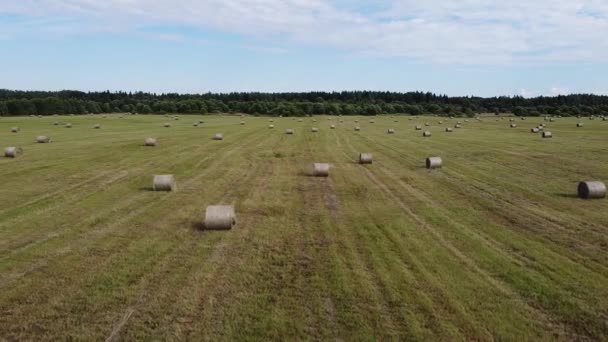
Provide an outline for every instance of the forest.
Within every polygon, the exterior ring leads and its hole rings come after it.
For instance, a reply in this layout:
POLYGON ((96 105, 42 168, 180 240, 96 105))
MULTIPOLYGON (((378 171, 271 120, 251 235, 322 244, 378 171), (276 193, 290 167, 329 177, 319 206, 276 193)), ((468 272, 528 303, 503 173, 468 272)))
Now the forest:
POLYGON ((524 98, 520 96, 506 96, 485 98, 479 97, 452 97, 426 92, 393 92, 367 91, 268 93, 249 92, 189 94, 166 93, 160 94, 141 92, 104 91, 98 92, 86 92, 70 90, 58 91, 24 91, 0 89, 0 116, 47 115, 59 114, 120 113, 158 114, 169 113, 196 114, 219 113, 244 113, 254 115, 281 116, 305 116, 319 114, 350 115, 402 114, 407 115, 434 114, 446 116, 466 116, 470 117, 483 113, 512 113, 518 116, 535 116, 550 115, 573 116, 608 115, 608 96, 586 94, 564 95, 553 97, 524 98))

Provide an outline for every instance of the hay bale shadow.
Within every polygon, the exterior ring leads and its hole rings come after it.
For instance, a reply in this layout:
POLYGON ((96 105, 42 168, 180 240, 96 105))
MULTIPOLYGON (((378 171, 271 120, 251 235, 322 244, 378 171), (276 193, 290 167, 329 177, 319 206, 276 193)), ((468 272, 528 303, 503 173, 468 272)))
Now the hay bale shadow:
POLYGON ((553 194, 559 197, 568 198, 575 198, 579 199, 578 194, 574 193, 557 193, 553 194))
POLYGON ((154 190, 152 186, 143 186, 145 187, 140 187, 139 190, 141 191, 145 191, 154 192, 154 190))

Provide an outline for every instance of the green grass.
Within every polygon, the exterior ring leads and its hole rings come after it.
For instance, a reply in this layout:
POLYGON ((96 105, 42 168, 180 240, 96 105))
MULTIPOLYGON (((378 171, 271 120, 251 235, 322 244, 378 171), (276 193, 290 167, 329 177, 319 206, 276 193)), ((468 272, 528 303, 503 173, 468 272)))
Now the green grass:
POLYGON ((155 339, 160 340, 284 340, 317 339, 368 340, 607 340, 608 328, 608 200, 581 200, 575 197, 578 180, 608 180, 608 122, 580 119, 586 126, 576 129, 577 119, 565 118, 547 124, 555 138, 543 139, 528 130, 542 121, 531 117, 510 129, 508 119, 463 122, 463 127, 447 134, 442 129, 455 124, 456 118, 438 125, 439 118, 378 117, 372 125, 367 118, 344 117, 333 131, 326 117, 317 117, 316 123, 277 117, 271 130, 267 118, 245 118, 221 116, 183 116, 168 129, 161 126, 170 119, 160 116, 88 117, 0 118, 0 147, 21 146, 25 153, 17 159, 0 158, 0 339, 51 340, 155 339), (201 231, 200 227, 206 205, 235 204, 239 223, 232 231, 201 231), (150 191, 153 174, 175 174, 179 192, 159 193, 150 191), (308 177, 313 162, 331 162, 330 178, 308 177), (445 167, 430 172, 423 167, 426 156, 441 155, 445 167), (355 163, 360 152, 372 152, 375 163, 363 166, 355 163), (432 138, 424 138, 413 126, 431 121, 432 138), (51 144, 35 144, 36 135, 50 135, 51 144), (158 147, 143 147, 145 137, 157 137, 158 147), (213 133, 225 133, 224 141, 211 141, 213 133), (54 121, 72 122, 73 128, 52 125, 54 121), (193 120, 204 120, 202 127, 192 127, 193 120), (285 128, 295 128, 295 135, 285 135, 285 128), (14 125, 22 128, 18 134, 9 132, 14 125), (397 129, 394 135, 385 134, 389 126, 397 129), (355 118, 363 130, 354 132, 355 118), (312 126, 321 128, 318 133, 309 132, 312 126), (103 129, 91 129, 98 122, 103 129))

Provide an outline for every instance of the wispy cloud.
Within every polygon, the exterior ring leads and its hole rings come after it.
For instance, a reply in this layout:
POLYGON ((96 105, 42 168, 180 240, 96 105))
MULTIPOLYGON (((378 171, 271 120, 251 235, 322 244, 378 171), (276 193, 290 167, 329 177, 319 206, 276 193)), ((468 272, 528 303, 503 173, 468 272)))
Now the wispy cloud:
MULTIPOLYGON (((150 25, 180 25, 239 34, 254 41, 261 40, 278 47, 267 50, 276 53, 284 50, 283 46, 293 44, 315 47, 327 47, 361 54, 400 57, 432 63, 459 64, 497 64, 607 61, 608 57, 608 40, 604 38, 608 29, 608 0, 515 0, 507 1, 485 0, 395 0, 359 1, 356 6, 343 1, 317 0, 36 0, 21 0, 10 3, 0 3, 0 14, 15 14, 39 23, 25 28, 19 23, 0 25, 0 32, 11 29, 13 35, 23 30, 37 30, 59 34, 101 32, 109 27, 126 32, 136 32, 150 25), (66 18, 66 23, 54 23, 52 18, 66 18)), ((171 38, 171 32, 158 34, 160 38, 171 38)))

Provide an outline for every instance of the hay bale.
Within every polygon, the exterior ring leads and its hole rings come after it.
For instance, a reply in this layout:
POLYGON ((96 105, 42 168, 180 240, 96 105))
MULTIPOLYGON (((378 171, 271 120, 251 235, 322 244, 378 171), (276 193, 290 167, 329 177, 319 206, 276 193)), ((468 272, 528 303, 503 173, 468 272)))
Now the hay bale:
POLYGON ((415 125, 415 130, 422 130, 422 126, 421 125, 417 125, 416 127, 415 125))
POLYGON ((271 129, 275 127, 273 124, 271 124, 267 127, 271 129))
POLYGON ((358 126, 355 126, 354 129, 355 131, 359 131, 362 129, 358 126))
POLYGON ((445 132, 453 132, 453 129, 450 127, 446 127, 445 130, 445 132))
POLYGON ((335 129, 336 127, 336 126, 332 124, 331 126, 330 124, 330 129, 335 129))
POLYGON ((373 160, 373 155, 370 153, 360 153, 359 158, 359 164, 372 164, 373 160))
POLYGON ((312 127, 311 130, 311 132, 318 132, 318 128, 314 127, 312 127))
POLYGON ((375 120, 369 120, 369 123, 375 123, 375 120))
POLYGON ((4 153, 5 157, 10 158, 15 158, 19 155, 22 154, 22 150, 20 147, 16 147, 12 146, 11 147, 7 147, 5 148, 4 153))
POLYGON ((222 133, 217 133, 213 136, 213 140, 223 140, 223 138, 224 138, 222 133))
POLYGON ((299 119, 298 122, 303 122, 303 119, 299 119))
POLYGON ((197 121, 193 122, 193 126, 196 127, 200 126, 199 125, 199 122, 195 122, 197 121))
POLYGON ((424 131, 423 133, 423 137, 431 137, 432 135, 430 131, 424 131))
POLYGON ((330 165, 327 163, 314 163, 313 166, 313 171, 312 175, 316 177, 328 177, 330 165))
POLYGON ((537 127, 536 127, 538 131, 544 131, 544 126, 539 126, 537 127))
POLYGON ((232 228, 236 223, 236 217, 235 212, 233 206, 223 205, 217 205, 215 206, 208 206, 206 209, 204 225, 205 229, 214 230, 228 230, 232 228))
POLYGON ((177 191, 177 188, 175 178, 173 175, 155 175, 153 178, 153 190, 156 191, 177 191))
POLYGON ((510 128, 516 128, 517 126, 517 124, 513 123, 511 123, 510 126, 510 128))
POLYGON ((171 127, 171 124, 169 123, 164 123, 164 125, 162 126, 169 128, 167 127, 171 127))
POLYGON ((358 120, 354 120, 355 123, 358 123, 360 121, 358 120))
POLYGON ((66 123, 65 126, 65 128, 72 128, 72 124, 70 123, 66 123))
POLYGON ((11 130, 11 132, 16 133, 17 133, 21 130, 20 129, 19 127, 12 127, 11 130))
POLYGON ((457 124, 453 127, 459 129, 462 127, 461 124, 457 124))
POLYGON ((426 168, 429 169, 441 168, 442 166, 442 161, 441 157, 430 157, 426 158, 426 168))
POLYGON ((424 125, 428 127, 429 125, 430 127, 430 123, 426 122, 424 125))
POLYGON ((387 134, 393 134, 395 133, 395 129, 391 128, 390 127, 387 131, 387 134))
POLYGON ((242 121, 241 120, 240 125, 245 125, 245 123, 246 122, 242 121))
POLYGON ((149 137, 147 138, 146 138, 144 142, 144 146, 156 146, 157 144, 157 140, 155 138, 149 137))
POLYGON ((583 123, 579 123, 581 122, 577 123, 576 127, 583 127, 583 123))
POLYGON ((548 131, 544 131, 542 134, 542 138, 552 138, 552 133, 548 131))
POLYGON ((443 124, 443 121, 440 121, 437 123, 442 124, 443 124))
POLYGON ((47 136, 37 136, 36 141, 38 143, 48 143, 50 142, 50 138, 47 136))
POLYGON ((269 119, 269 123, 270 121, 271 123, 275 121, 273 119, 269 119))
POLYGON ((294 134, 294 130, 292 129, 286 129, 285 133, 288 135, 292 135, 294 134))
POLYGON ((583 181, 578 183, 578 197, 586 199, 594 199, 605 198, 607 190, 606 186, 603 182, 597 181, 583 181))
POLYGON ((60 123, 56 121, 53 123, 53 125, 58 126, 60 123))
POLYGON ((536 127, 532 128, 531 127, 531 132, 534 133, 538 133, 540 130, 536 127))
POLYGON ((100 129, 101 127, 101 125, 100 124, 96 124, 92 127, 95 129, 100 129))

